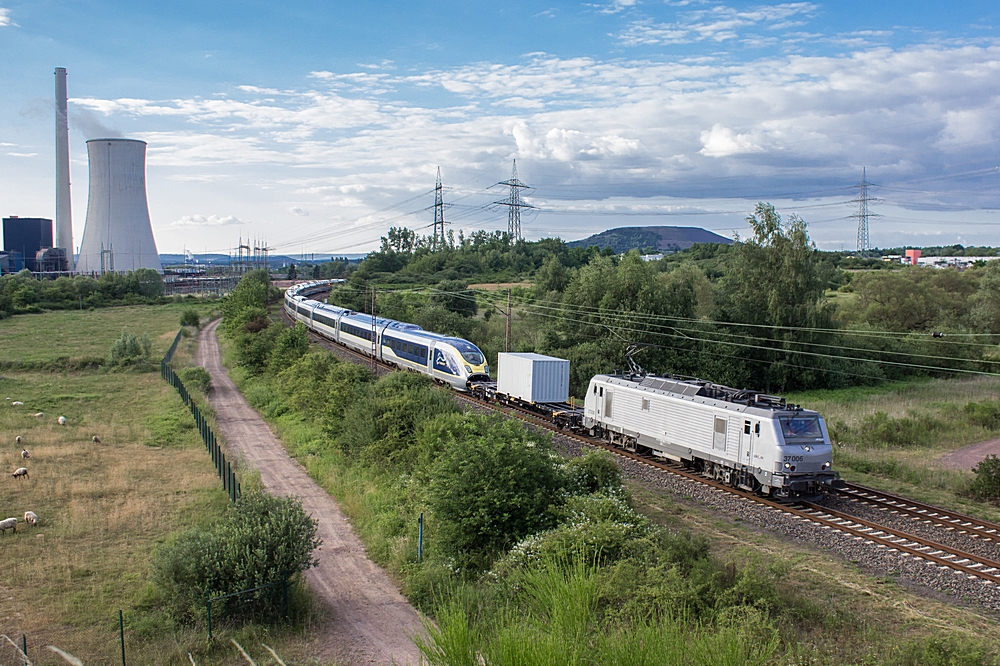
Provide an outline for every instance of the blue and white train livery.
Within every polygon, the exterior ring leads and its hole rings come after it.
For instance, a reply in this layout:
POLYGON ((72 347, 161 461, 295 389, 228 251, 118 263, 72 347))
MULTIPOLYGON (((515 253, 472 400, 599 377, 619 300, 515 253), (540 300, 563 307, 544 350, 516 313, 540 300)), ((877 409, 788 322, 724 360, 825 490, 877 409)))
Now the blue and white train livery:
POLYGON ((375 355, 378 360, 394 366, 419 372, 461 391, 466 391, 469 381, 489 380, 489 368, 484 355, 474 344, 459 338, 446 336, 427 331, 416 325, 384 318, 369 315, 310 299, 311 295, 327 290, 341 280, 328 280, 298 284, 285 291, 284 308, 289 317, 302 322, 315 333, 366 355, 375 355))

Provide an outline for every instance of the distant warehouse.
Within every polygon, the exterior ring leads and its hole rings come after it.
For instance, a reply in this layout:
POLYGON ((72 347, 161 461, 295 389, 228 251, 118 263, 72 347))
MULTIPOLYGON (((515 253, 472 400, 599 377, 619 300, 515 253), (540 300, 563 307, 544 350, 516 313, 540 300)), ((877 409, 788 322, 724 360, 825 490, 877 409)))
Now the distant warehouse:
POLYGON ((14 271, 27 268, 33 272, 39 270, 36 261, 36 257, 41 250, 53 247, 53 228, 51 219, 11 216, 2 220, 3 232, 3 248, 9 267, 5 270, 14 271))

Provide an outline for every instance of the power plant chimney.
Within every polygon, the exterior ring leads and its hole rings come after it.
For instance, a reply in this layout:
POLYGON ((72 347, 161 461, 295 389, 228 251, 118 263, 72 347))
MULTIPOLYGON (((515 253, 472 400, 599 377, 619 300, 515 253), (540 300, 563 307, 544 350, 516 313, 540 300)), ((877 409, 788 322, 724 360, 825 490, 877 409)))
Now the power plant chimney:
POLYGON ((56 168, 56 233, 55 246, 65 250, 69 270, 73 270, 74 253, 71 202, 67 91, 66 68, 55 68, 55 99, 56 103, 55 126, 56 168))
POLYGON ((146 143, 138 140, 117 138, 87 140, 89 163, 89 195, 86 221, 76 270, 83 273, 121 272, 144 268, 162 271, 152 231, 147 202, 145 179, 145 163, 146 143))

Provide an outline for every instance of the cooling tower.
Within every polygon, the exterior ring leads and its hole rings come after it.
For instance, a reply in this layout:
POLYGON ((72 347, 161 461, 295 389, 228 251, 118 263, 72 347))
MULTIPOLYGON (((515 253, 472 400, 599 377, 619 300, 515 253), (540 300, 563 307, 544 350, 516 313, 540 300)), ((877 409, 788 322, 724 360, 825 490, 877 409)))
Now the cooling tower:
POLYGON ((151 227, 147 203, 145 181, 145 157, 146 143, 138 140, 113 138, 87 140, 89 163, 89 195, 86 222, 76 270, 83 273, 120 272, 144 268, 162 271, 151 227))
POLYGON ((55 99, 56 103, 55 124, 56 170, 56 232, 55 247, 65 249, 69 264, 68 269, 73 271, 73 259, 74 253, 70 188, 70 170, 67 101, 67 89, 66 68, 55 68, 55 99))

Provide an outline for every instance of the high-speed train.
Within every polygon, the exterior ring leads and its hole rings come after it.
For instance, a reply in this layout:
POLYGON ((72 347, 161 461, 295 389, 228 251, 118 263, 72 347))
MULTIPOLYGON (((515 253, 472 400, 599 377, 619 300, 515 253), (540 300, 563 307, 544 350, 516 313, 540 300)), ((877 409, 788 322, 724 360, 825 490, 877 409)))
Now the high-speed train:
POLYGON ((311 295, 328 290, 330 286, 343 280, 324 280, 296 285, 286 290, 283 307, 290 318, 304 323, 307 328, 324 337, 366 355, 374 354, 378 360, 397 367, 423 373, 460 391, 467 391, 469 381, 489 380, 489 368, 484 354, 473 344, 463 339, 433 333, 413 324, 372 316, 310 299, 311 295))

